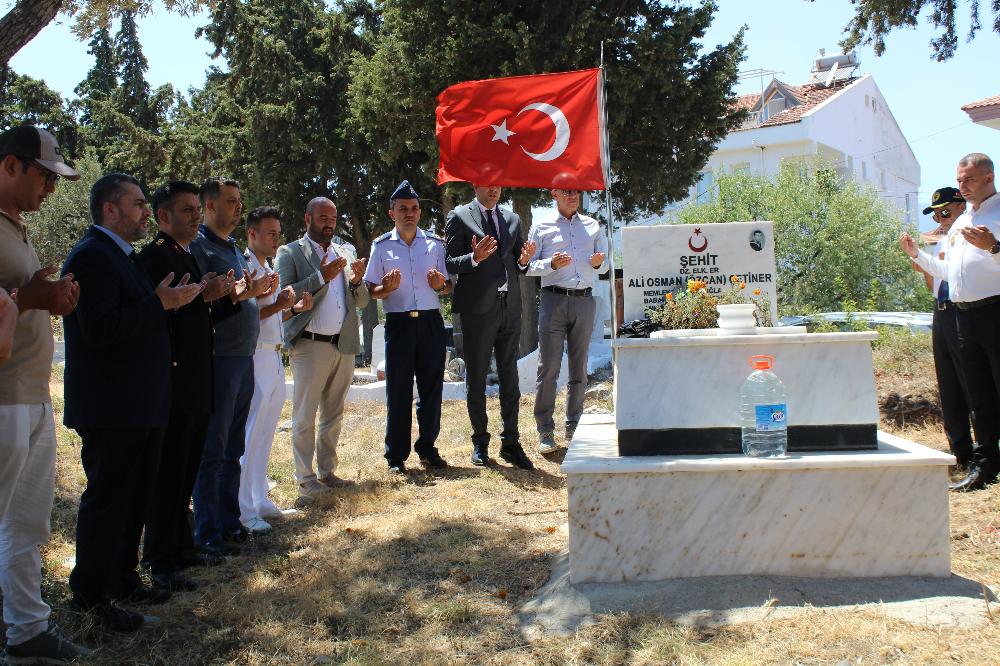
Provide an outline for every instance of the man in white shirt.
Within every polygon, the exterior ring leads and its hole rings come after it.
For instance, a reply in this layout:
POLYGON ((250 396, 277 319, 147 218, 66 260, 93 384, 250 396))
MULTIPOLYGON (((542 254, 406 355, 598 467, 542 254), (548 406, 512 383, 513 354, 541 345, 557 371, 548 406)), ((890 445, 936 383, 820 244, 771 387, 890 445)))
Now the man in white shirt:
POLYGON ((974 153, 962 158, 958 168, 958 181, 960 193, 969 206, 953 225, 946 236, 946 256, 939 259, 919 250, 915 241, 905 232, 900 238, 901 246, 920 268, 932 276, 948 281, 948 297, 956 307, 961 364, 969 394, 969 400, 976 440, 973 451, 973 463, 965 480, 951 486, 951 490, 968 491, 980 489, 995 481, 1000 470, 1000 302, 1000 201, 996 189, 993 163, 986 155, 974 153))
POLYGON ((328 198, 318 197, 308 203, 305 216, 307 232, 304 237, 278 249, 275 264, 282 289, 291 285, 298 299, 305 293, 312 294, 314 305, 308 312, 294 315, 283 324, 284 344, 288 349, 294 378, 292 443, 301 503, 353 482, 334 475, 338 461, 336 450, 341 430, 345 399, 353 378, 355 357, 360 351, 359 319, 356 311, 369 303, 368 289, 363 286, 366 259, 356 259, 352 249, 332 243, 337 217, 337 208, 328 198), (316 458, 316 471, 312 468, 314 454, 316 458), (315 427, 318 409, 320 426, 315 427))
MULTIPOLYGON (((281 355, 282 339, 281 323, 295 314, 312 308, 312 296, 307 291, 296 304, 294 290, 290 287, 257 298, 260 311, 260 332, 254 357, 254 389, 246 430, 246 447, 241 462, 242 469, 239 492, 240 520, 252 534, 265 534, 272 531, 272 526, 265 520, 294 514, 296 509, 280 510, 267 497, 269 490, 267 468, 276 427, 286 398, 285 377, 281 355)), ((247 216, 247 248, 245 255, 250 268, 259 275, 273 275, 268 259, 274 257, 280 245, 281 230, 279 209, 272 206, 263 206, 250 211, 247 216)))

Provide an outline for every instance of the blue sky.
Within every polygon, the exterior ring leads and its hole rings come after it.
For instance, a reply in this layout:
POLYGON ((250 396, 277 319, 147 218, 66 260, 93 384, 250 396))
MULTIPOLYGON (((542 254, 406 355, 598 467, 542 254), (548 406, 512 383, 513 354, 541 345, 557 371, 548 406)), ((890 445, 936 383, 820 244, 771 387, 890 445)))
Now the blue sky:
MULTIPOLYGON (((860 50, 861 69, 873 76, 921 166, 920 207, 926 206, 935 188, 954 184, 957 161, 970 152, 986 152, 1000 164, 1000 132, 969 123, 961 105, 1000 94, 1000 76, 994 63, 1000 48, 1000 34, 984 29, 972 44, 961 43, 955 58, 943 64, 933 61, 928 43, 937 33, 924 22, 916 30, 900 30, 888 36, 886 54, 878 59, 870 46, 860 50)), ((704 42, 707 47, 728 41, 743 24, 747 25, 748 58, 741 69, 761 68, 786 72, 777 78, 795 85, 804 82, 819 47, 834 52, 853 11, 849 0, 774 0, 770 1, 718 0, 720 10, 704 42)), ((179 91, 203 84, 206 70, 213 63, 208 42, 194 38, 196 28, 209 22, 205 14, 187 18, 161 10, 138 21, 140 39, 149 64, 147 79, 153 87, 169 82, 179 91)), ((14 71, 42 79, 66 97, 73 97, 73 88, 85 77, 93 62, 85 43, 76 40, 66 24, 52 23, 10 60, 14 71)), ((959 3, 960 35, 968 30, 967 1, 959 3)), ((759 79, 741 84, 738 93, 759 91, 759 79)), ((225 68, 222 60, 214 63, 225 68)))

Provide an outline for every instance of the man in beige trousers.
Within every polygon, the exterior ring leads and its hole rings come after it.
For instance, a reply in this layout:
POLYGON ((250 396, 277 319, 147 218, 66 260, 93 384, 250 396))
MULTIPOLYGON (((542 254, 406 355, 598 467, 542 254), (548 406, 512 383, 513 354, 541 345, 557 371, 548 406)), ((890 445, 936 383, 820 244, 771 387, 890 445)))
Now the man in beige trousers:
POLYGON ((362 284, 367 262, 357 258, 351 249, 332 243, 337 217, 337 208, 328 198, 318 197, 308 203, 305 216, 307 235, 278 249, 275 264, 281 289, 292 286, 297 301, 305 291, 313 295, 313 309, 295 315, 283 323, 284 346, 288 348, 294 380, 292 441, 301 505, 337 487, 353 483, 335 475, 338 459, 336 450, 341 430, 345 401, 353 376, 356 356, 360 351, 359 322, 356 309, 367 305, 370 295, 362 284), (316 425, 317 410, 319 414, 318 429, 316 425), (315 454, 316 470, 312 469, 315 454))

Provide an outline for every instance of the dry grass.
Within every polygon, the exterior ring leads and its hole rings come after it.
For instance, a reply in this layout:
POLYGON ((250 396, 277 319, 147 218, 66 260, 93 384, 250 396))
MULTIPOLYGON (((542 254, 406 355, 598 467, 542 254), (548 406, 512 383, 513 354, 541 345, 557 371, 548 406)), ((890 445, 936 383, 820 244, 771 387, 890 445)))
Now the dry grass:
MULTIPOLYGON (((776 619, 709 630, 682 628, 655 616, 609 615, 571 637, 548 637, 529 644, 520 633, 515 614, 520 604, 532 598, 549 577, 551 556, 565 546, 566 498, 560 455, 546 461, 536 451, 531 395, 521 405, 522 440, 539 469, 534 475, 504 466, 483 470, 469 465, 469 427, 464 402, 445 403, 438 446, 443 456, 458 467, 438 473, 415 472, 408 483, 389 478, 382 454, 385 407, 368 403, 347 409, 339 474, 358 480, 358 486, 327 498, 296 517, 276 524, 275 534, 253 540, 247 553, 215 568, 185 571, 202 586, 152 610, 162 618, 158 626, 127 636, 105 633, 67 611, 66 560, 74 555, 75 508, 85 482, 79 462, 79 437, 58 427, 57 503, 53 511, 52 538, 45 549, 45 595, 64 625, 97 651, 86 664, 255 665, 504 664, 987 664, 1000 662, 1000 625, 993 623, 981 630, 929 628, 907 624, 872 611, 831 613, 816 608, 795 619, 776 619)), ((955 572, 997 587, 1000 577, 993 529, 1000 506, 996 488, 952 498, 955 572)), ((281 508, 290 507, 296 495, 289 435, 277 434, 269 472, 280 484, 270 495, 281 508)), ((935 427, 898 431, 904 436, 940 447, 944 436, 935 427)), ((499 432, 497 399, 490 399, 491 431, 499 432)), ((53 396, 62 395, 58 368, 54 373, 53 396)), ((281 419, 291 418, 288 404, 281 419)))

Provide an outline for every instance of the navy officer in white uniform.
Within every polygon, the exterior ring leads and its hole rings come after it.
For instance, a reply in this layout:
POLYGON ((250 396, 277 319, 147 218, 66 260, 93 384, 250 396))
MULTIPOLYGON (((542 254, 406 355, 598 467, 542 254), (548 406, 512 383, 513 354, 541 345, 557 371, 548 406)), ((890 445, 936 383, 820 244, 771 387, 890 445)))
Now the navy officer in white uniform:
POLYGON ((385 333, 386 386, 388 416, 385 443, 385 455, 391 472, 402 475, 406 473, 405 462, 410 453, 412 389, 414 375, 416 379, 418 397, 416 410, 419 434, 413 447, 425 467, 442 469, 448 466, 434 446, 439 433, 446 352, 445 326, 439 308, 438 295, 451 292, 452 283, 447 274, 443 239, 418 229, 421 208, 418 195, 407 181, 403 181, 391 196, 389 214, 396 228, 373 241, 365 279, 371 298, 382 299, 386 316, 385 333))

